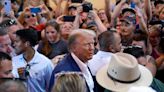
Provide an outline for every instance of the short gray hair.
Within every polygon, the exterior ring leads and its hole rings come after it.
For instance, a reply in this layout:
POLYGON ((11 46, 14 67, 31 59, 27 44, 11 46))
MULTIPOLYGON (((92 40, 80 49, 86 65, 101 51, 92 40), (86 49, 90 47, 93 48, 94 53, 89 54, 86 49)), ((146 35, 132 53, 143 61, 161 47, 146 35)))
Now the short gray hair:
POLYGON ((89 35, 95 37, 96 37, 96 33, 95 35, 94 31, 85 29, 75 29, 77 30, 73 30, 73 31, 70 35, 68 39, 68 49, 71 50, 71 48, 74 44, 75 43, 77 38, 82 36, 85 35, 89 35))
POLYGON ((0 86, 0 92, 14 92, 12 91, 17 92, 27 92, 27 89, 23 83, 24 82, 19 81, 10 80, 3 82, 0 86), (14 87, 15 89, 12 88, 12 89, 9 88, 14 87))
POLYGON ((0 27, 0 36, 8 35, 7 34, 7 28, 4 28, 0 27))

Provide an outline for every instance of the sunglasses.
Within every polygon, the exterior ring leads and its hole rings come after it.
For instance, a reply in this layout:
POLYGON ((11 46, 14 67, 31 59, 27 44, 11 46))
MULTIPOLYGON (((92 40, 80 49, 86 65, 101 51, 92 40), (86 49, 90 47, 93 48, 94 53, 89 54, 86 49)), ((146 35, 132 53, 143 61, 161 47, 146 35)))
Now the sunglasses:
POLYGON ((36 14, 33 14, 29 15, 25 15, 24 18, 27 18, 36 17, 36 14))

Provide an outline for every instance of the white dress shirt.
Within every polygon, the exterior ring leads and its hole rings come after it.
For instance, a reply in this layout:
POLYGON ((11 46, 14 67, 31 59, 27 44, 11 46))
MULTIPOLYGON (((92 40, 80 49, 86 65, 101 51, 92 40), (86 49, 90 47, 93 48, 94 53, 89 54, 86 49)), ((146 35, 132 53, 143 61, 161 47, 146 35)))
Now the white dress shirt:
POLYGON ((23 54, 21 54, 12 58, 13 69, 12 74, 13 72, 14 77, 19 78, 18 69, 18 68, 22 67, 26 67, 27 64, 30 65, 29 74, 28 78, 27 76, 27 82, 26 80, 28 91, 29 92, 47 92, 49 86, 49 82, 51 75, 52 72, 54 67, 52 63, 48 58, 41 54, 36 51, 35 52, 34 57, 27 63, 24 58, 23 59, 23 54))
POLYGON ((71 53, 72 56, 75 61, 79 67, 82 72, 84 76, 90 91, 91 92, 93 92, 94 84, 92 77, 88 69, 87 65, 80 60, 74 53, 71 53))
POLYGON ((96 76, 97 71, 103 67, 104 65, 109 64, 109 63, 111 59, 111 57, 113 53, 102 51, 98 51, 93 57, 92 59, 88 61, 88 65, 90 69, 93 76, 96 76))

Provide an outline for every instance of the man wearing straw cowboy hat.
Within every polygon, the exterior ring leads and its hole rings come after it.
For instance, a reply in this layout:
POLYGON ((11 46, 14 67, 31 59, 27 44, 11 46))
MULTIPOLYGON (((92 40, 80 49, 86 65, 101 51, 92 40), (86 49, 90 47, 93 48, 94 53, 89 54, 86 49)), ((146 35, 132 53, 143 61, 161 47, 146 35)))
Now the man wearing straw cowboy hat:
POLYGON ((113 91, 116 92, 126 92, 130 89, 129 88, 136 86, 150 86, 158 92, 164 92, 164 88, 163 90, 164 84, 155 79, 153 79, 153 77, 151 73, 148 69, 143 66, 138 64, 136 58, 128 54, 122 53, 115 53, 111 58, 111 60, 109 64, 103 67, 97 72, 96 77, 97 82, 103 87, 108 90, 107 92, 113 91))
POLYGON ((112 28, 113 29, 109 29, 106 31, 101 33, 98 37, 98 41, 100 50, 93 56, 93 58, 88 61, 88 65, 92 74, 92 75, 94 82, 95 86, 95 90, 97 90, 99 92, 103 92, 104 90, 105 89, 98 85, 98 83, 96 82, 96 78, 95 77, 98 70, 103 66, 109 63, 112 55, 113 53, 120 52, 121 50, 121 38, 119 34, 116 30, 112 28))

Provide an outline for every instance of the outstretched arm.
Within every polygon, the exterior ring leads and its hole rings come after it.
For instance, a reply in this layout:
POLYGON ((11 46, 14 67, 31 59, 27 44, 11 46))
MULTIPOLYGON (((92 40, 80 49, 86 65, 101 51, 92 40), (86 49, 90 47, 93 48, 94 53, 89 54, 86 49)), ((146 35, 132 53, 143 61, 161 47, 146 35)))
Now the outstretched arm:
POLYGON ((80 14, 82 11, 82 7, 77 7, 77 13, 74 21, 73 24, 74 29, 79 29, 80 23, 80 14))
POLYGON ((139 26, 144 32, 144 33, 148 34, 148 31, 146 23, 143 17, 142 10, 140 9, 136 6, 136 13, 138 17, 139 21, 139 26))
POLYGON ((95 11, 90 11, 90 13, 91 13, 93 17, 95 22, 96 22, 98 29, 97 35, 98 33, 98 35, 107 30, 107 29, 104 24, 103 24, 95 11))
POLYGON ((59 0, 58 4, 56 1, 57 5, 56 3, 57 6, 55 10, 55 16, 56 18, 60 16, 61 14, 62 16, 62 9, 61 5, 63 0, 59 0))
POLYGON ((144 9, 147 16, 149 22, 152 18, 152 12, 151 1, 149 0, 144 0, 144 9))
POLYGON ((105 12, 109 23, 111 23, 111 13, 110 4, 110 0, 105 0, 105 12))
POLYGON ((116 6, 111 16, 111 26, 113 26, 114 25, 114 21, 120 14, 122 10, 123 5, 125 4, 126 0, 121 0, 121 2, 117 5, 116 6))

